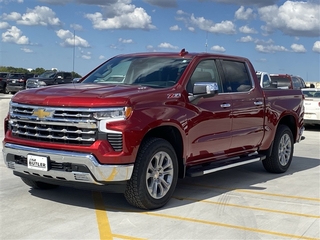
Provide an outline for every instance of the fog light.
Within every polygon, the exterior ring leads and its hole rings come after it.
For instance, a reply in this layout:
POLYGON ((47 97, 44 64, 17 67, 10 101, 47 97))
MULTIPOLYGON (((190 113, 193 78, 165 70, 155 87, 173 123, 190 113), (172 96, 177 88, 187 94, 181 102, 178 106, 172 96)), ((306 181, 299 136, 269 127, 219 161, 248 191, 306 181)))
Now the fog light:
POLYGON ((82 181, 90 181, 90 177, 88 175, 90 174, 84 173, 74 173, 74 176, 75 180, 82 181))

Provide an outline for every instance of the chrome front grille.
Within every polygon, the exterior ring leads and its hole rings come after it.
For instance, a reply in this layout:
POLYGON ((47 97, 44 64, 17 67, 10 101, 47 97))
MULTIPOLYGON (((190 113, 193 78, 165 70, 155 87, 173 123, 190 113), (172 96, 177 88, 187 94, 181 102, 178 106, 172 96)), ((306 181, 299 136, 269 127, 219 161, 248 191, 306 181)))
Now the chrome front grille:
MULTIPOLYGON (((9 126, 12 130, 12 134, 20 138, 45 142, 49 142, 67 144, 90 145, 98 139, 98 121, 92 117, 95 109, 85 108, 57 108, 42 106, 23 105, 15 103, 11 103, 10 112, 10 117, 9 126)), ((107 139, 115 151, 122 151, 122 133, 107 133, 107 139)))

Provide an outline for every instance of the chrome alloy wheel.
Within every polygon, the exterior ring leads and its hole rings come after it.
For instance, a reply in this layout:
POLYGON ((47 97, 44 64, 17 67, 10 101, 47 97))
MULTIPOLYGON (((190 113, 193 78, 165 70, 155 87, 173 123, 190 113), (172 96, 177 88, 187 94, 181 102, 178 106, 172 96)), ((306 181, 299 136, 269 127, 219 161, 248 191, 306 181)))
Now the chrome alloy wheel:
POLYGON ((285 134, 281 137, 278 151, 278 155, 279 161, 282 166, 286 166, 287 164, 290 160, 290 158, 292 150, 292 145, 290 137, 288 134, 285 134))
POLYGON ((146 180, 147 188, 150 195, 151 196, 155 199, 159 199, 166 195, 170 188, 172 184, 174 171, 173 169, 173 165, 171 157, 165 152, 161 151, 155 154, 150 161, 147 169, 146 180))

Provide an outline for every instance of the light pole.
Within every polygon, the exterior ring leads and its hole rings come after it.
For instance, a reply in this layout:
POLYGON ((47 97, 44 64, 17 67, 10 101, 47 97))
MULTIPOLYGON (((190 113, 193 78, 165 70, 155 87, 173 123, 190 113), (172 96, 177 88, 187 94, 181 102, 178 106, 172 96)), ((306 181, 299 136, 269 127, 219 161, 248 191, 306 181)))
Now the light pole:
POLYGON ((73 68, 72 73, 72 78, 74 78, 74 75, 75 71, 74 73, 75 61, 75 28, 74 30, 74 34, 73 39, 74 37, 73 48, 73 66, 72 70, 73 68))

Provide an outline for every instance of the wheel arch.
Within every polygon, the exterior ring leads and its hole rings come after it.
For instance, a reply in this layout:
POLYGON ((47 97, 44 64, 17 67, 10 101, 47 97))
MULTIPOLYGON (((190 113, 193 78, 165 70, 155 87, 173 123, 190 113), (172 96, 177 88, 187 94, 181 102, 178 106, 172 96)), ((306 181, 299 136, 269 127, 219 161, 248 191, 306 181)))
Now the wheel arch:
POLYGON ((286 115, 282 117, 278 123, 275 129, 275 132, 273 136, 273 139, 268 149, 259 151, 260 153, 265 155, 268 157, 270 157, 272 153, 273 143, 274 145, 274 139, 276 136, 279 126, 282 125, 288 126, 292 133, 294 141, 294 143, 296 142, 296 138, 298 133, 297 128, 297 124, 294 116, 292 115, 286 115))
POLYGON ((144 137, 142 141, 149 138, 154 137, 165 139, 167 141, 172 145, 175 151, 177 157, 179 169, 178 167, 179 177, 179 178, 183 178, 185 175, 185 161, 183 157, 183 153, 184 149, 183 144, 183 140, 182 136, 180 132, 176 127, 172 126, 158 126, 158 127, 151 129, 144 137))

